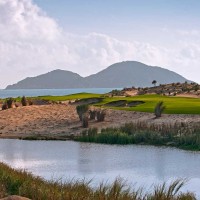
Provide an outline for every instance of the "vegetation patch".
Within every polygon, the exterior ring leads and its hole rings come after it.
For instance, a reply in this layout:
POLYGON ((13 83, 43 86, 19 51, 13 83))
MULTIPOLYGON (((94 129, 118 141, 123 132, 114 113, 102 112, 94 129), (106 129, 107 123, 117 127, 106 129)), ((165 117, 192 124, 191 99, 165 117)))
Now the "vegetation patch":
POLYGON ((87 93, 75 93, 77 94, 73 94, 64 96, 44 96, 36 97, 37 99, 41 99, 51 101, 63 101, 72 100, 81 99, 94 98, 98 98, 102 96, 101 94, 87 93))
POLYGON ((18 195, 26 197, 35 200, 45 200, 49 199, 54 200, 70 200, 68 199, 78 200, 82 199, 83 200, 100 200, 104 199, 107 200, 161 200, 159 199, 168 200, 196 200, 195 194, 187 192, 185 193, 180 192, 180 190, 184 184, 184 181, 180 180, 177 180, 173 182, 168 186, 165 184, 159 186, 155 186, 154 192, 144 193, 142 189, 131 189, 122 179, 118 179, 111 184, 110 185, 102 183, 94 189, 90 185, 91 181, 86 181, 84 180, 80 181, 72 180, 67 182, 57 181, 47 181, 39 177, 36 177, 31 174, 24 171, 17 170, 13 169, 2 163, 0 163, 0 199, 10 195, 18 195))
POLYGON ((167 146, 171 146, 183 149, 187 149, 198 151, 200 150, 200 126, 198 125, 191 127, 186 124, 182 123, 178 123, 173 126, 169 125, 155 125, 153 124, 149 125, 145 123, 137 122, 139 123, 132 123, 126 124, 119 128, 110 128, 102 129, 100 133, 97 133, 97 129, 91 129, 83 131, 81 135, 76 140, 83 142, 89 142, 109 144, 123 144, 121 145, 130 144, 137 144, 156 145, 160 146, 162 145, 167 146))

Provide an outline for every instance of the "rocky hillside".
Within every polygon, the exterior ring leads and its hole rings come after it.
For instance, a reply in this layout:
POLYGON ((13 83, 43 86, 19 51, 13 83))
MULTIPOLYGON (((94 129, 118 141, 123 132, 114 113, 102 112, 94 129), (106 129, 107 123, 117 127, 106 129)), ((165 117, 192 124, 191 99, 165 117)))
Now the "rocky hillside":
POLYGON ((113 90, 110 94, 110 95, 115 96, 131 96, 149 94, 157 94, 167 96, 178 96, 199 97, 200 99, 200 85, 196 83, 192 82, 193 83, 183 82, 185 83, 176 82, 178 83, 163 84, 157 85, 159 86, 147 87, 141 87, 137 88, 133 87, 129 88, 125 88, 122 90, 113 90))

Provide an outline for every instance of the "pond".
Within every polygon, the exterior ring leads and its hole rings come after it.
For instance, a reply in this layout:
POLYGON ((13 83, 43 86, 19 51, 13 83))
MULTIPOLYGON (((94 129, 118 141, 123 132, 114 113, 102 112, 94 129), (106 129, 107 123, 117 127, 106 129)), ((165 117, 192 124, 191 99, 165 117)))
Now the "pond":
POLYGON ((158 184, 167 181, 169 182, 178 178, 184 178, 188 179, 188 183, 184 186, 183 191, 189 190, 196 193, 200 198, 200 153, 180 150, 173 148, 166 148, 149 146, 133 145, 123 146, 82 143, 70 141, 28 141, 18 140, 0 139, 0 161, 4 162, 15 168, 25 169, 46 179, 53 179, 57 180, 61 178, 64 180, 68 180, 73 178, 78 179, 86 178, 86 180, 92 179, 93 186, 98 185, 103 180, 111 183, 117 177, 121 177, 131 184, 135 184, 137 188, 141 186, 150 190, 153 188, 152 184, 158 184))

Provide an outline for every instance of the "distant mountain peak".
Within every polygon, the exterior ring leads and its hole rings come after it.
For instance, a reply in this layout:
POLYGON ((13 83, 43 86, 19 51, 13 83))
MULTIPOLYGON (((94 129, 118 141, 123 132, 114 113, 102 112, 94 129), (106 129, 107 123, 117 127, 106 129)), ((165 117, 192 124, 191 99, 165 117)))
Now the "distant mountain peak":
POLYGON ((149 66, 140 62, 134 61, 124 61, 122 62, 116 63, 101 71, 97 73, 84 78, 78 74, 73 72, 59 69, 56 69, 45 74, 40 75, 35 77, 30 77, 18 82, 18 83, 9 86, 5 89, 53 89, 76 88, 116 88, 131 87, 133 86, 138 87, 142 87, 151 86, 153 80, 156 80, 158 84, 163 84, 175 82, 184 82, 189 80, 174 72, 160 67, 154 66, 149 66))

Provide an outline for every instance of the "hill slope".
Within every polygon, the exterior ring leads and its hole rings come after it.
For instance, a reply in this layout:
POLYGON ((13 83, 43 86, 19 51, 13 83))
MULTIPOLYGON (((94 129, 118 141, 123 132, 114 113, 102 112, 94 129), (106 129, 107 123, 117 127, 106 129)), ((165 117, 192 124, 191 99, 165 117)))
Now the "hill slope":
POLYGON ((56 89, 61 88, 59 89, 68 88, 119 88, 135 86, 136 87, 141 87, 150 86, 153 80, 157 80, 157 82, 163 84, 175 82, 184 82, 188 80, 177 73, 158 67, 154 67, 143 64, 138 62, 132 61, 127 61, 125 62, 117 63, 112 65, 96 74, 88 76, 84 78, 77 74, 67 71, 61 70, 57 70, 35 77, 25 79, 13 85, 8 86, 6 89, 56 89))
POLYGON ((9 85, 6 89, 57 89, 72 88, 81 87, 83 83, 84 78, 77 74, 69 71, 59 70, 55 70, 35 77, 29 77, 13 85, 9 85))
POLYGON ((120 87, 129 87, 133 86, 138 87, 143 87, 150 86, 153 80, 155 80, 159 83, 166 84, 164 83, 181 82, 185 82, 186 80, 185 78, 174 72, 158 67, 154 67, 143 64, 138 62, 132 61, 127 61, 125 62, 117 63, 110 66, 106 69, 96 74, 87 77, 87 80, 90 88, 93 84, 96 87, 120 87))

